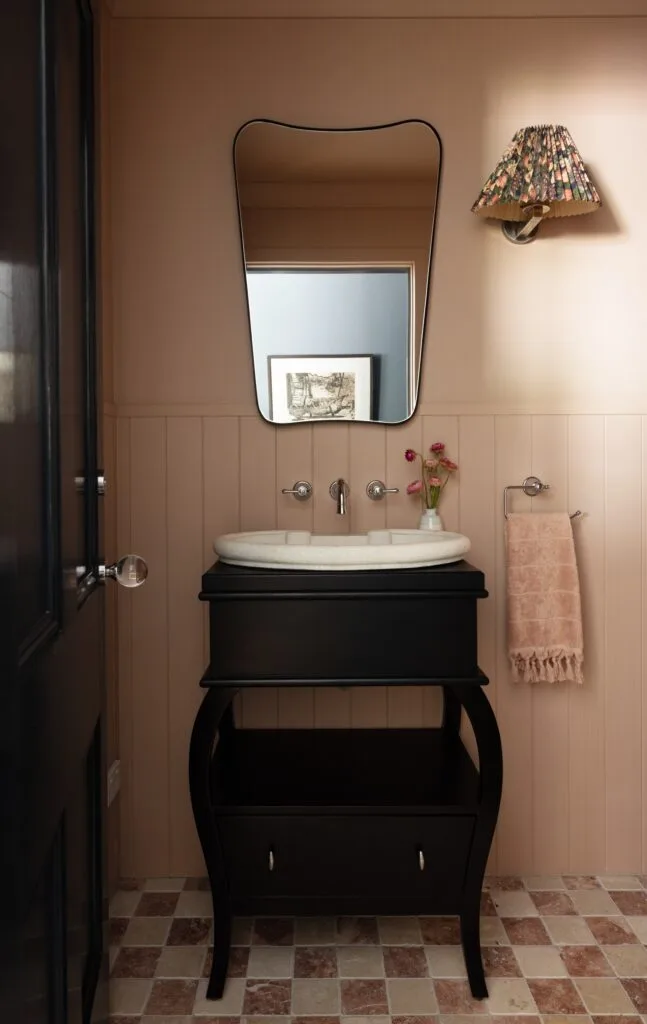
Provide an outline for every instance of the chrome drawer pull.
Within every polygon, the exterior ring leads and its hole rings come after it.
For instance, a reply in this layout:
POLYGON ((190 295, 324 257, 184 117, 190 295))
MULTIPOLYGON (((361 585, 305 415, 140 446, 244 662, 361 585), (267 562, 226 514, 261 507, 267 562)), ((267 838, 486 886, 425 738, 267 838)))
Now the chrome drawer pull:
POLYGON ((271 872, 272 870, 273 872, 275 863, 273 850, 271 848, 269 851, 268 865, 271 872))
POLYGON ((425 871, 425 860, 423 850, 419 848, 418 853, 418 859, 420 871, 425 871))

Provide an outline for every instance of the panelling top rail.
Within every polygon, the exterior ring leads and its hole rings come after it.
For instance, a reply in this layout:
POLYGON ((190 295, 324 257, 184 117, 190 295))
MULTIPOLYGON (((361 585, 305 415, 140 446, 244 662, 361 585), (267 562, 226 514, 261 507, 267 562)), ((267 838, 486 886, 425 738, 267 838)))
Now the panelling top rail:
MULTIPOLYGON (((505 487, 503 492, 504 498, 504 515, 507 520, 509 514, 508 507, 508 492, 512 490, 523 490, 526 495, 530 497, 536 496, 541 492, 549 489, 549 485, 544 483, 537 476, 530 476, 524 479, 522 485, 509 485, 505 487)), ((580 519, 584 514, 578 510, 570 515, 570 520, 580 519)))

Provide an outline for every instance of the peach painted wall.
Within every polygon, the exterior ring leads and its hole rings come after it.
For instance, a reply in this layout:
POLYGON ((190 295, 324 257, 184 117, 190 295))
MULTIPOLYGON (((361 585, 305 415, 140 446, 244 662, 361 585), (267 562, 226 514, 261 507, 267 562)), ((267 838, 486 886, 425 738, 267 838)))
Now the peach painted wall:
MULTIPOLYGON (((415 524, 417 508, 403 493, 375 506, 362 493, 373 476, 403 488, 409 476, 401 451, 443 438, 461 465, 460 479, 443 506, 446 525, 472 537, 472 560, 486 572, 491 598, 480 607, 480 659, 502 730, 506 788, 491 868, 503 873, 647 871, 647 815, 642 791, 647 782, 647 704, 643 709, 647 517, 647 290, 647 207, 640 202, 647 151, 647 19, 475 20, 193 20, 153 18, 113 20, 105 141, 110 201, 109 308, 114 364, 117 547, 141 552, 151 564, 147 587, 118 595, 119 742, 123 768, 121 869, 124 875, 174 875, 202 870, 187 794, 187 744, 207 652, 204 611, 196 600, 201 572, 212 562, 212 539, 228 529, 282 526, 336 530, 415 524), (254 406, 231 157, 232 140, 239 125, 255 116, 338 128, 419 116, 435 125, 443 142, 444 158, 420 410, 404 427, 324 425, 277 429, 262 422, 254 406), (586 622, 586 683, 582 689, 512 686, 505 659, 502 487, 535 472, 552 485, 536 508, 586 510, 587 518, 576 526, 586 622), (473 218, 469 207, 515 129, 541 120, 568 125, 604 196, 605 209, 591 218, 546 225, 538 243, 521 249, 505 243, 498 229, 473 218), (351 483, 350 517, 338 521, 326 488, 340 474, 351 483), (315 486, 314 502, 301 507, 279 492, 300 477, 315 486)), ((435 695, 428 691, 375 690, 246 694, 238 710, 243 725, 415 725, 436 720, 435 695)))

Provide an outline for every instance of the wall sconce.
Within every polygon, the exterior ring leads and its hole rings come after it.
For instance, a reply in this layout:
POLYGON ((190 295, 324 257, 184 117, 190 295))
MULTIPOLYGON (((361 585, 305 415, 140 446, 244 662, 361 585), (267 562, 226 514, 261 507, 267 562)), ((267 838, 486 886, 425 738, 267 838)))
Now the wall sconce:
POLYGON ((516 133, 498 165, 486 182, 471 211, 478 215, 503 220, 502 229, 506 239, 522 245, 535 239, 540 222, 545 219, 593 212, 600 207, 601 201, 596 189, 588 175, 581 157, 567 129, 558 125, 542 125, 523 128, 516 133))

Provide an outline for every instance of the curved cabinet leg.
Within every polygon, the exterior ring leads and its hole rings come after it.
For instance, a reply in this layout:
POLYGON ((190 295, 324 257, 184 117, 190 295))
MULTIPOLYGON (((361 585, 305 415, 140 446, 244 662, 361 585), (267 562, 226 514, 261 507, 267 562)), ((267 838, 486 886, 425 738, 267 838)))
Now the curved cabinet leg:
POLYGON ((222 996, 226 979, 230 948, 231 932, 231 909, 223 856, 214 820, 211 792, 211 763, 215 740, 222 719, 237 691, 213 687, 208 689, 196 716, 192 732, 189 757, 189 782, 193 813, 210 881, 213 906, 213 962, 207 989, 207 998, 217 999, 222 996))
POLYGON ((460 701, 472 725, 477 745, 479 760, 479 802, 472 843, 467 865, 461 913, 461 934, 464 956, 472 995, 478 999, 486 998, 488 994, 483 968, 480 941, 480 905, 483 880, 499 810, 502 787, 502 752, 500 735, 495 715, 487 698, 481 687, 456 687, 454 692, 460 701))

